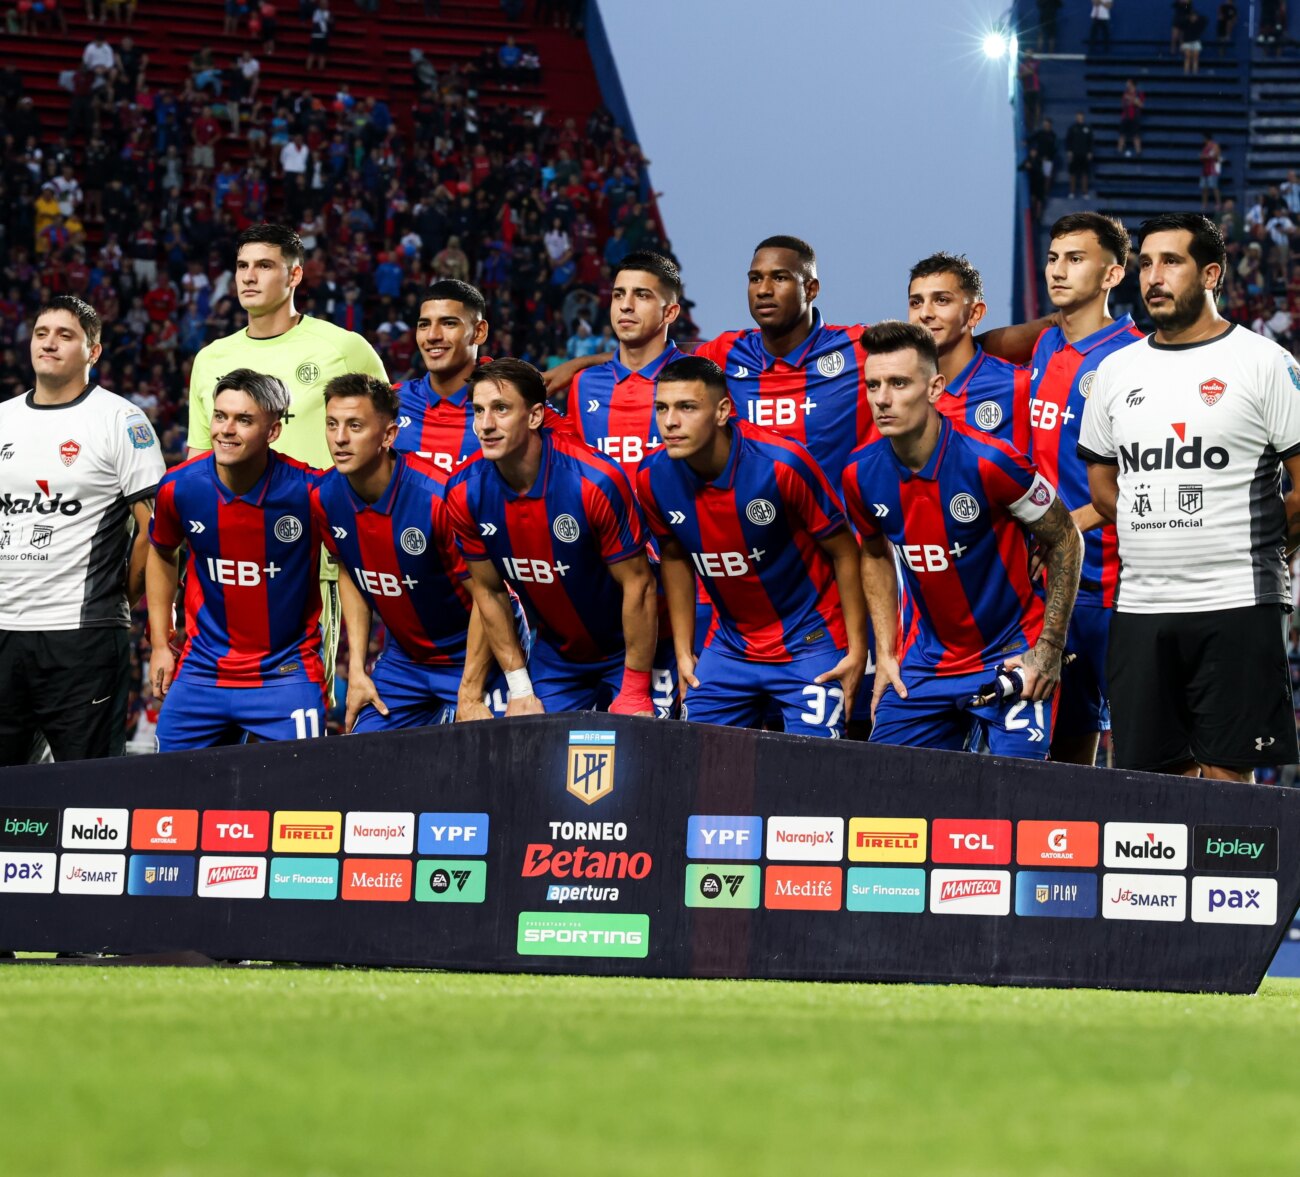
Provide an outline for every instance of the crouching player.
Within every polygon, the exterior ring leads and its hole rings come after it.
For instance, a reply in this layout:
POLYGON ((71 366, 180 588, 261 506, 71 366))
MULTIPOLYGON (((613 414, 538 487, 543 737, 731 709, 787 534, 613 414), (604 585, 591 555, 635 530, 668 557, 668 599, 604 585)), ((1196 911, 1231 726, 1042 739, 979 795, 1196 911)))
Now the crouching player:
POLYGON ((982 730, 992 754, 1029 758, 1046 758, 1065 638, 1080 576, 1082 540, 1067 510, 1030 461, 1006 443, 968 431, 941 416, 935 406, 945 390, 934 339, 925 327, 886 321, 865 332, 867 391, 881 439, 854 452, 843 476, 846 505, 863 539, 863 579, 876 639, 877 670, 874 691, 874 742, 958 750, 968 747, 972 735, 982 730), (1019 697, 972 709, 971 701, 1002 665, 1018 669, 1024 683, 1019 697), (1029 577, 1027 532, 1042 545, 1047 573, 1045 601, 1035 594, 1029 577), (910 615, 899 650, 898 588, 892 544, 907 579, 910 615))
POLYGON ((630 484, 617 464, 571 437, 545 428, 545 386, 541 374, 526 362, 506 358, 477 369, 468 377, 481 453, 464 464, 448 483, 447 502, 459 547, 471 567, 471 586, 493 652, 507 673, 512 711, 608 710, 622 714, 655 715, 651 689, 656 636, 656 586, 647 558, 644 526, 630 484), (517 591, 537 635, 527 670, 514 664, 515 640, 508 612, 507 582, 517 591))
POLYGON ((723 371, 709 359, 689 356, 672 362, 660 373, 654 406, 663 448, 644 461, 638 472, 638 495, 660 547, 686 715, 693 721, 739 726, 756 726, 770 701, 779 708, 788 733, 836 738, 841 736, 867 661, 866 611, 859 575, 859 553, 831 484, 802 446, 732 416, 732 403, 723 371), (715 607, 715 620, 697 663, 694 657, 695 581, 696 572, 715 607))
MULTIPOLYGON (((347 572, 338 583, 349 636, 349 666, 345 730, 359 732, 421 726, 460 720, 492 718, 483 700, 492 658, 466 582, 469 573, 456 545, 445 503, 446 479, 430 464, 405 456, 393 448, 398 428, 398 393, 387 383, 360 373, 332 378, 325 388, 327 439, 336 468, 326 473, 312 499, 316 522, 328 548, 347 572), (389 642, 369 677, 365 666, 372 609, 388 630, 389 642)), ((522 668, 528 638, 523 627, 514 668, 522 668)), ((523 622, 516 606, 516 624, 523 622)))
POLYGON ((289 406, 289 393, 277 378, 238 368, 218 381, 212 401, 211 448, 168 472, 160 483, 149 535, 146 581, 152 647, 151 678, 156 695, 163 701, 157 729, 159 751, 199 748, 233 741, 244 731, 264 740, 316 738, 324 733, 323 667, 321 657, 320 533, 312 518, 311 497, 321 473, 271 449, 289 406), (178 577, 177 552, 183 542, 189 547, 185 601, 187 640, 178 665, 169 647, 178 577))

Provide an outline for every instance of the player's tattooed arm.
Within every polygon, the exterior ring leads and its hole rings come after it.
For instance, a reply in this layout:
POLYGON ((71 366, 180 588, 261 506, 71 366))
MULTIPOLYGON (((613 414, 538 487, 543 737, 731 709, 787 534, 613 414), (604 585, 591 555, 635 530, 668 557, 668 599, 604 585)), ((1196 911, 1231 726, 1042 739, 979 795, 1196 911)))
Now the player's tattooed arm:
POLYGON ((145 592, 145 574, 147 555, 150 545, 148 537, 150 520, 153 513, 154 499, 150 498, 135 501, 132 508, 136 531, 129 557, 127 581, 127 595, 128 603, 133 609, 145 592))
POLYGON ((1289 557, 1300 545, 1300 454, 1285 460, 1285 468, 1291 483, 1291 490, 1284 498, 1284 509, 1287 522, 1286 551, 1289 557))
POLYGON ((1043 516, 1027 529, 1041 547, 1047 570, 1043 627, 1035 646, 1018 659, 1007 659, 1008 665, 1021 665, 1025 671, 1022 698, 1035 701, 1048 698, 1060 680, 1065 641, 1079 583, 1083 551, 1082 537, 1068 510, 1059 499, 1055 499, 1043 516))

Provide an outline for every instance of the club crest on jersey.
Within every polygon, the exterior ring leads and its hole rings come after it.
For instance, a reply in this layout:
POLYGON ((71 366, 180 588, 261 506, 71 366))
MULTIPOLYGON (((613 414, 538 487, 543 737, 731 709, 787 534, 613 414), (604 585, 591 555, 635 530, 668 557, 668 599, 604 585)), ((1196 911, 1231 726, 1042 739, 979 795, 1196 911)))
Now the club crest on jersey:
POLYGON ((411 527, 404 530, 400 537, 400 544, 403 550, 415 557, 421 554, 427 549, 427 538, 418 528, 411 527))
POLYGON ((556 538, 566 543, 576 542, 580 535, 580 528, 576 519, 571 515, 566 513, 559 516, 554 520, 552 529, 556 538))
POLYGON ((845 365, 843 354, 838 350, 820 357, 817 361, 817 370, 823 377, 831 378, 837 375, 844 369, 845 365))
POLYGON ((59 447, 60 458, 65 467, 70 467, 76 460, 81 450, 80 444, 74 440, 67 440, 59 447))
POLYGON ((1030 492, 1030 500, 1034 505, 1045 507, 1050 505, 1053 493, 1051 487, 1039 476, 1035 480, 1030 492))
POLYGON ((303 533, 303 526, 299 519, 291 515, 281 517, 275 524, 274 531, 277 538, 286 543, 293 542, 299 539, 303 533))
POLYGON ((979 404, 975 412, 975 422, 982 430, 991 431, 995 429, 1001 424, 1003 418, 1002 407, 996 401, 984 401, 979 404))
POLYGON ((746 516, 754 525, 765 526, 771 523, 776 517, 776 509, 769 500, 758 498, 749 503, 746 508, 746 516))
POLYGON ((308 361, 299 365, 295 373, 296 378, 300 384, 313 384, 319 379, 320 373, 320 368, 316 363, 308 361))
POLYGON ((1081 396, 1086 399, 1090 396, 1095 378, 1095 372, 1087 372, 1081 379, 1079 385, 1079 391, 1081 396))
POLYGON ((952 517, 959 522, 968 523, 973 521, 979 516, 980 510, 977 500, 968 493, 963 492, 957 494, 950 500, 949 511, 952 517))
POLYGON ((1226 390, 1226 385, 1215 377, 1199 384, 1199 391, 1201 398, 1207 406, 1213 406, 1221 399, 1226 390))

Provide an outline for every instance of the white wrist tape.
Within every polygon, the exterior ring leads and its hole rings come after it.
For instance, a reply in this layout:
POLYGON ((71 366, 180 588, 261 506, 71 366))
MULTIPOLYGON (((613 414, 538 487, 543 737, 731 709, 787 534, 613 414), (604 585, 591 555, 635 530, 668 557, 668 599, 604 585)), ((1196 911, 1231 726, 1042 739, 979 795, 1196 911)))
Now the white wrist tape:
POLYGON ((505 675, 510 698, 515 699, 527 697, 534 694, 533 684, 526 668, 521 668, 513 671, 507 671, 505 675))

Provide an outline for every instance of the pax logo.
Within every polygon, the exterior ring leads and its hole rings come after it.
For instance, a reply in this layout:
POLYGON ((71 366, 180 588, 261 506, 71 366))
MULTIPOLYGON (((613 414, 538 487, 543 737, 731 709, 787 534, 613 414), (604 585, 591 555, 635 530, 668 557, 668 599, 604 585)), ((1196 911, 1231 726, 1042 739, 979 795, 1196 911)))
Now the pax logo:
POLYGON ((411 898, 413 864, 409 861, 390 859, 372 859, 356 858, 343 860, 343 881, 341 895, 344 900, 357 900, 403 902, 411 898))
POLYGON ((838 911, 842 905, 843 875, 839 867, 775 867, 767 867, 764 880, 764 906, 769 909, 782 910, 813 910, 838 911))
POLYGON ((1021 866, 1052 865, 1079 867, 1093 867, 1097 865, 1099 848, 1099 825, 1094 822, 1075 822, 1022 820, 1017 823, 1016 861, 1021 866))
POLYGON ((0 853, 0 892, 33 893, 50 893, 54 892, 57 867, 57 856, 53 853, 0 853))
POLYGON ((145 809, 136 809, 133 813, 131 832, 131 848, 137 850, 152 850, 156 849, 186 851, 194 850, 197 846, 199 815, 197 810, 145 809))
POLYGON ((426 812, 420 814, 419 823, 418 851, 419 855, 457 855, 471 857, 482 857, 486 856, 489 825, 489 815, 485 813, 455 812, 426 812))
POLYGON ((246 811, 208 810, 203 813, 201 836, 201 846, 202 850, 262 852, 267 849, 269 837, 270 815, 267 811, 246 811))
POLYGON ((691 858, 754 860, 759 858, 762 847, 762 821, 761 817, 718 815, 692 815, 688 818, 687 837, 687 856, 691 858))
POLYGON ((415 816, 413 812, 384 812, 354 811, 346 814, 344 826, 344 852, 350 854, 411 854, 414 845, 415 816))
POLYGON ((1183 824, 1165 823, 1133 823, 1111 822, 1104 826, 1104 866, 1111 867, 1156 870, 1184 870, 1187 864, 1187 826, 1183 824))
POLYGON ((60 858, 58 889, 63 894, 121 895, 124 891, 126 880, 126 856, 122 854, 87 854, 65 853, 60 858))
POLYGON ((927 854, 927 821, 920 818, 887 818, 853 817, 849 823, 849 837, 848 856, 851 862, 924 862, 927 854))
POLYGON ((202 856, 199 860, 197 893, 200 897, 243 898, 259 899, 264 897, 266 885, 266 860, 262 858, 211 856, 202 856))
POLYGON ((1010 820, 936 819, 933 824, 931 857, 935 863, 967 863, 1006 864, 1011 861, 1012 829, 1010 820))
POLYGON ((1237 924, 1272 926, 1277 921, 1277 882, 1272 879, 1247 879, 1211 876, 1199 876, 1192 879, 1192 921, 1200 923, 1237 924))
POLYGON ((339 852, 342 815, 339 811, 276 811, 273 820, 272 849, 277 852, 288 852, 329 854, 339 852))
POLYGON ((64 811, 63 834, 62 846, 72 849, 122 849, 126 846, 129 815, 126 809, 69 808, 64 811))
POLYGON ((1104 919, 1167 922, 1182 922, 1186 917, 1186 878, 1180 875, 1164 876, 1107 873, 1103 876, 1101 910, 1104 919))
POLYGON ((773 816, 768 818, 767 829, 766 855, 768 859, 778 860, 839 862, 844 856, 844 822, 843 818, 791 816, 773 816))
POLYGON ((932 870, 930 881, 930 912, 938 914, 956 914, 1005 916, 1009 914, 1011 898, 1010 872, 1003 871, 932 870))

